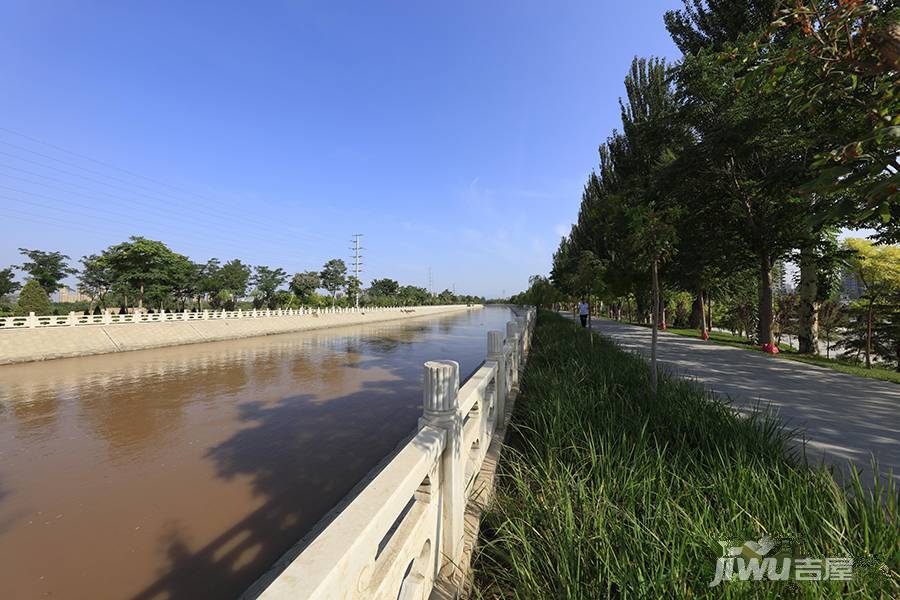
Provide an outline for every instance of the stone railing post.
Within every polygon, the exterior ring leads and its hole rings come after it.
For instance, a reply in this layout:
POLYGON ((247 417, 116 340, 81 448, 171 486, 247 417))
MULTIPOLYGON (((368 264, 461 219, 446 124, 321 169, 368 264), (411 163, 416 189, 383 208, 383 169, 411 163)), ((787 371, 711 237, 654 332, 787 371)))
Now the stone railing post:
POLYGON ((111 324, 112 321, 110 309, 105 309, 102 316, 102 323, 105 324, 111 324))
POLYGON ((202 320, 208 320, 209 318, 209 313, 208 309, 204 309, 202 315, 202 320))
POLYGON ((509 388, 516 386, 518 383, 519 359, 519 341, 518 326, 516 321, 507 321, 507 340, 511 349, 511 354, 510 358, 511 364, 512 379, 509 383, 509 388))
POLYGON ((506 379, 506 361, 503 350, 504 336, 503 331, 489 331, 487 338, 487 360, 494 361, 497 363, 497 372, 495 378, 495 391, 496 395, 495 404, 495 423, 502 423, 505 416, 506 403, 508 391, 508 385, 506 379))
POLYGON ((29 312, 28 321, 27 319, 28 327, 29 328, 36 328, 38 323, 38 320, 36 316, 35 312, 29 312))
MULTIPOLYGON (((520 343, 520 356, 522 361, 524 361, 524 353, 526 346, 528 336, 526 320, 524 316, 516 317, 517 329, 519 333, 520 343)), ((521 363, 519 366, 522 367, 521 363)))
POLYGON ((70 326, 75 326, 77 322, 76 316, 74 311, 70 311, 68 314, 68 318, 67 323, 70 326))
POLYGON ((466 457, 462 449, 463 419, 459 409, 458 393, 459 387, 459 366, 456 361, 427 361, 424 366, 424 407, 423 416, 420 420, 420 426, 428 425, 446 430, 446 444, 441 458, 440 477, 441 511, 441 525, 438 546, 442 556, 441 565, 458 563, 463 549, 464 521, 466 499, 465 490, 465 471, 466 457))

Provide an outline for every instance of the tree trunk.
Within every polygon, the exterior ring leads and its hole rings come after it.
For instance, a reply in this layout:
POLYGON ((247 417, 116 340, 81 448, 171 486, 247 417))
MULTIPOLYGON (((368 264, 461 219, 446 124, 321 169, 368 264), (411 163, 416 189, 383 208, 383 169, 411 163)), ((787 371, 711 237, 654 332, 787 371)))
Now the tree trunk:
POLYGON ((870 300, 868 304, 867 315, 867 324, 866 342, 865 359, 866 369, 871 368, 871 355, 873 351, 872 342, 873 332, 874 302, 870 300))
POLYGON ((801 248, 800 257, 800 281, 799 288, 800 306, 798 324, 799 330, 798 337, 800 353, 818 354, 818 314, 819 306, 817 300, 817 279, 818 275, 815 257, 811 248, 801 248))
POLYGON ((706 339, 708 332, 706 320, 705 316, 704 303, 704 296, 702 292, 696 298, 699 303, 699 327, 701 332, 701 336, 706 339))
POLYGON ((713 327, 712 314, 712 301, 709 297, 707 304, 707 312, 708 316, 707 321, 708 330, 711 331, 713 327))
POLYGON ((703 329, 702 323, 705 317, 704 313, 703 292, 699 291, 696 295, 692 303, 689 321, 689 327, 692 329, 703 329))
POLYGON ((141 309, 143 308, 144 291, 144 287, 143 282, 140 286, 139 295, 139 301, 138 308, 141 309))
MULTIPOLYGON (((589 332, 591 331, 592 325, 593 301, 591 294, 587 294, 588 310, 587 327, 589 332)), ((593 345, 593 336, 590 336, 591 340, 591 344, 593 345)))
POLYGON ((651 313, 652 322, 651 353, 651 372, 650 376, 651 392, 655 398, 657 391, 657 341, 658 333, 659 301, 658 268, 657 261, 653 259, 651 267, 652 282, 651 313))
POLYGON ((757 335, 759 344, 765 346, 773 343, 773 323, 774 319, 773 298, 772 259, 768 254, 763 254, 760 259, 760 284, 758 314, 759 318, 757 335))

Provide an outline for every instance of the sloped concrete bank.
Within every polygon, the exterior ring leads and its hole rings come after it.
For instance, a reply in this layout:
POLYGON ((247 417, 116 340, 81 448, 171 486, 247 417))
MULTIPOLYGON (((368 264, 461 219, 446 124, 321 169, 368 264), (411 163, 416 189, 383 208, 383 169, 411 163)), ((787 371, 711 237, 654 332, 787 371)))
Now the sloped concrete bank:
POLYGON ((197 343, 210 342, 382 322, 406 320, 477 309, 482 306, 448 305, 440 306, 412 307, 408 309, 383 311, 368 311, 328 314, 311 314, 244 319, 200 320, 151 323, 130 323, 73 327, 51 327, 0 331, 0 365, 72 357, 130 351, 197 343))

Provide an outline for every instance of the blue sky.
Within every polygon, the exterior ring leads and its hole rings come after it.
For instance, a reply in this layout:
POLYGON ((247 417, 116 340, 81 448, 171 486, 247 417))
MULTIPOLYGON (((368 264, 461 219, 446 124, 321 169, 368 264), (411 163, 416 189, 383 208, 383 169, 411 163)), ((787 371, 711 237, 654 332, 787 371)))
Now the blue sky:
POLYGON ((349 258, 350 234, 364 233, 364 282, 387 275, 407 284, 426 285, 430 266, 434 288, 496 296, 524 289, 529 275, 548 271, 553 250, 577 213, 583 181, 597 162, 596 147, 618 123, 622 82, 633 55, 678 57, 661 21, 664 10, 679 7, 679 0, 552 2, 118 2, 6 0, 0 12, 0 199, 6 216, 0 223, 0 268, 19 262, 18 247, 60 250, 76 259, 136 234, 162 240, 198 262, 214 257, 282 267, 290 272, 318 268, 331 257, 349 258))

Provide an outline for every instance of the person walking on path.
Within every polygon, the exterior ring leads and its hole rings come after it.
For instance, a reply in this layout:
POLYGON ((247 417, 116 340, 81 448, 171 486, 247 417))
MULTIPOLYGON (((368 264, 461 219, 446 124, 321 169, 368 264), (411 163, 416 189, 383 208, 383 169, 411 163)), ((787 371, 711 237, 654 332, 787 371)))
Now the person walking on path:
POLYGON ((580 319, 582 327, 586 328, 588 320, 589 312, 589 306, 587 302, 583 299, 578 305, 578 312, 580 319))

